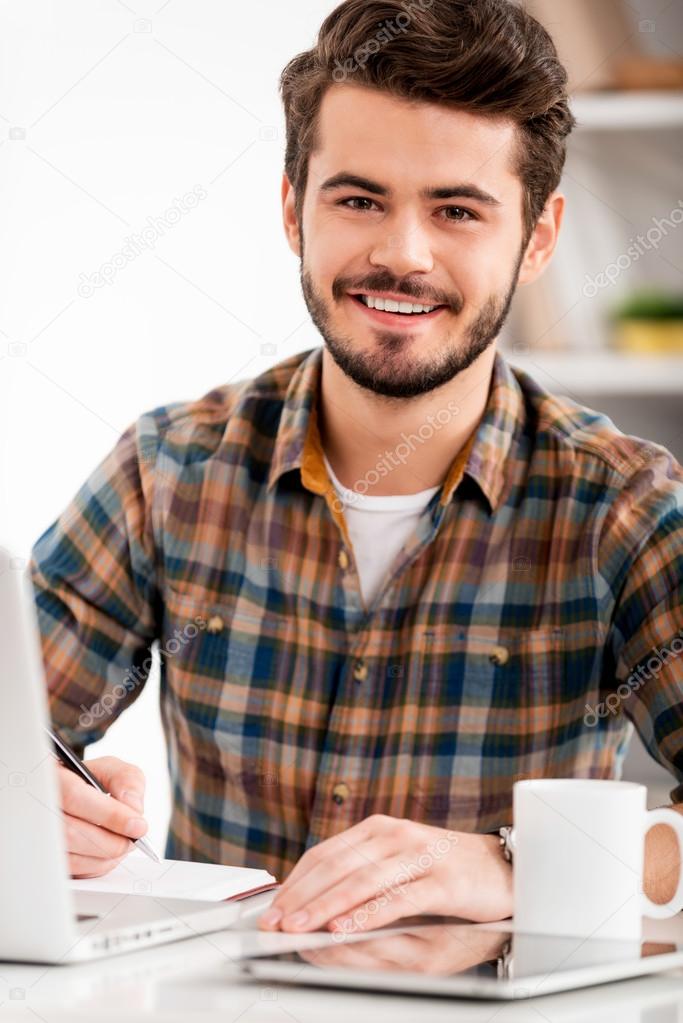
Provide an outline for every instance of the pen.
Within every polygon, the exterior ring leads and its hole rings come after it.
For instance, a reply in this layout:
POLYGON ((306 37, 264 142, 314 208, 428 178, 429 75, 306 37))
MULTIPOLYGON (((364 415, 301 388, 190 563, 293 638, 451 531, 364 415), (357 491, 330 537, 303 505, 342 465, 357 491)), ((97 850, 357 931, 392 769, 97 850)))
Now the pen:
MULTIPOLYGON (((77 755, 59 735, 47 726, 46 731, 52 741, 56 755, 63 765, 78 775, 91 785, 106 795, 110 795, 77 755)), ((146 839, 142 836, 133 843, 155 862, 161 862, 159 857, 146 839)))

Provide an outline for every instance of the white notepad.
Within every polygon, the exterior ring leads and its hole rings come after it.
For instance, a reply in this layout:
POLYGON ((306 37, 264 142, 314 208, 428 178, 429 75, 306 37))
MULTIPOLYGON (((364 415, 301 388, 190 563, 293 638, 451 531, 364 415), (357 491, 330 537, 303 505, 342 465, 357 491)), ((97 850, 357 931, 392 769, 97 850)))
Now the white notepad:
POLYGON ((194 899, 204 901, 220 901, 247 895, 276 884, 276 878, 264 870, 198 862, 172 860, 168 859, 156 863, 136 848, 116 867, 107 874, 96 878, 74 880, 70 881, 72 890, 123 894, 144 895, 162 898, 194 899))

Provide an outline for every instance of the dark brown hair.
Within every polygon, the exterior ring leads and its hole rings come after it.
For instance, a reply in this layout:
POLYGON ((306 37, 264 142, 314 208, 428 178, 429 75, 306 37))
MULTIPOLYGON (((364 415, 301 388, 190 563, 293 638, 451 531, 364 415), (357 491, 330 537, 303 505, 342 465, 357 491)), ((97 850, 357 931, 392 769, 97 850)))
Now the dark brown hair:
POLYGON ((549 34, 537 20, 511 0, 344 0, 322 22, 315 46, 291 59, 281 73, 279 85, 286 118, 285 171, 294 189, 297 218, 301 218, 310 155, 319 148, 318 115, 323 96, 332 85, 346 83, 372 87, 400 98, 439 103, 479 115, 509 119, 518 125, 514 170, 522 182, 524 194, 522 215, 526 245, 551 193, 558 187, 566 155, 566 139, 576 122, 568 106, 567 74, 549 34))

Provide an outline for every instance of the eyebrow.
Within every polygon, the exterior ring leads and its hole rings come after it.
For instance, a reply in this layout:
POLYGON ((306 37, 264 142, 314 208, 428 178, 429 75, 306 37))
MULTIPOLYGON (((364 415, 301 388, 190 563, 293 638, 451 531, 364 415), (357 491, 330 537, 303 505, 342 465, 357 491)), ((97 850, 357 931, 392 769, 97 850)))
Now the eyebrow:
MULTIPOLYGON (((419 194, 420 198, 430 200, 435 200, 455 198, 463 198, 470 199, 491 207, 499 207, 503 204, 492 195, 484 191, 472 183, 464 183, 450 186, 428 187, 421 190, 419 194)), ((323 181, 318 193, 323 194, 347 186, 358 188, 380 196, 391 198, 394 193, 391 189, 372 180, 346 171, 342 171, 323 181)))

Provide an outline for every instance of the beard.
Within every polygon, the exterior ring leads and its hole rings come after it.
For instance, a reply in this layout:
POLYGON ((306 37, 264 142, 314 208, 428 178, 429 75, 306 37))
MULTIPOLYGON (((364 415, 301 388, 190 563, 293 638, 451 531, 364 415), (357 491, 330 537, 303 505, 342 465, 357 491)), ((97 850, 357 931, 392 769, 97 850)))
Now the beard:
MULTIPOLYGON (((393 399, 415 398, 441 387, 466 370, 497 338, 509 314, 525 249, 521 250, 508 287, 503 293, 489 296, 461 339, 447 329, 444 336, 442 351, 428 362, 421 362, 412 355, 405 357, 406 346, 416 344, 414 338, 394 329, 372 328, 377 342, 372 351, 358 351, 352 337, 333 331, 328 305, 316 289, 309 272, 304 269, 303 234, 301 236, 300 280, 305 301, 312 320, 337 366, 360 387, 382 397, 393 399)), ((418 301, 423 297, 428 304, 434 304, 434 296, 419 295, 419 283, 412 284, 409 292, 384 271, 380 271, 363 283, 367 290, 405 293, 407 299, 418 301)), ((337 279, 333 286, 333 298, 338 301, 353 287, 353 282, 337 279)), ((463 307, 462 298, 436 299, 436 304, 444 302, 448 309, 457 315, 463 307)))

